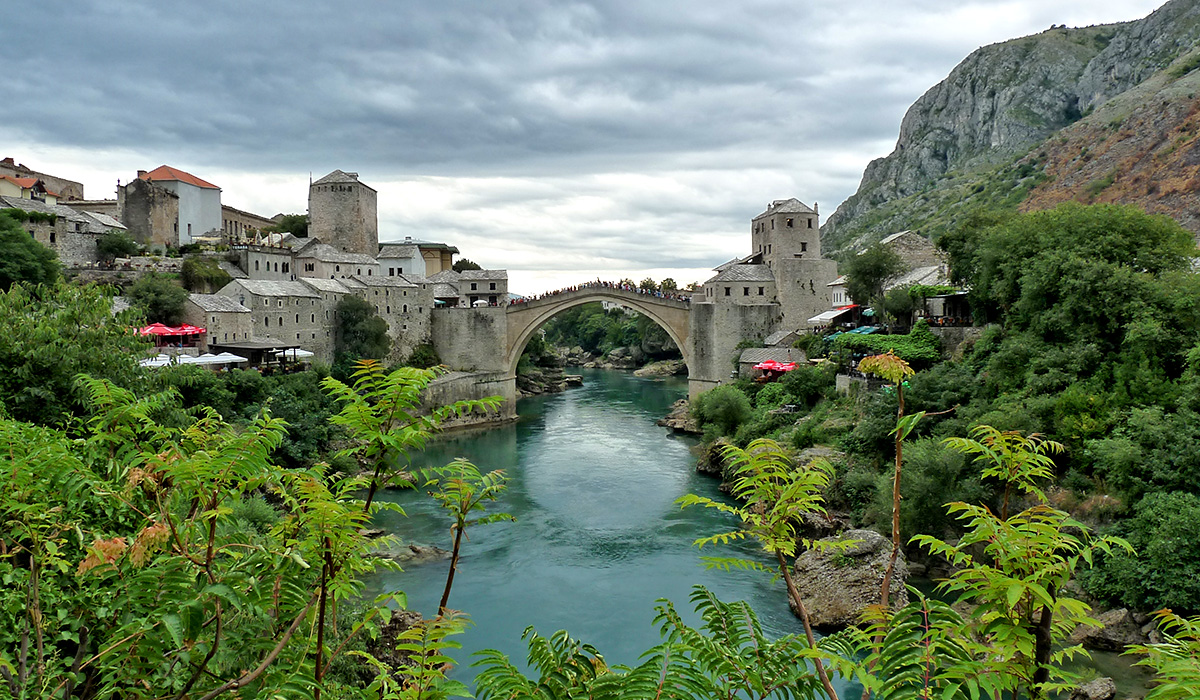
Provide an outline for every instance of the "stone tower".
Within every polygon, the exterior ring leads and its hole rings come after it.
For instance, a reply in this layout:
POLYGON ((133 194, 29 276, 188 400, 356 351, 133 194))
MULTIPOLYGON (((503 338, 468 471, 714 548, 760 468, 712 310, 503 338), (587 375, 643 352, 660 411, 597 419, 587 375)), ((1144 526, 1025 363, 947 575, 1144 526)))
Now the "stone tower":
POLYGON ((818 211, 794 198, 773 201, 764 212, 752 219, 752 249, 770 269, 776 279, 776 291, 783 316, 783 328, 790 330, 806 327, 807 319, 832 308, 828 284, 837 278, 837 266, 835 261, 822 259, 821 251, 818 211))
POLYGON ((309 235, 344 252, 363 254, 374 257, 379 254, 377 213, 377 191, 358 180, 358 174, 336 170, 310 184, 309 194, 309 235))

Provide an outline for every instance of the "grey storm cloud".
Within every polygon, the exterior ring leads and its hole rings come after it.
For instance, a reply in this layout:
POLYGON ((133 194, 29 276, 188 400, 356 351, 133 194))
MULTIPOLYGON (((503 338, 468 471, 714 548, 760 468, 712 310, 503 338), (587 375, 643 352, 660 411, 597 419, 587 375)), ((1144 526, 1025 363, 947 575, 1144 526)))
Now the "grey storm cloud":
POLYGON ((380 232, 451 240, 470 258, 488 257, 521 270, 706 268, 746 251, 748 222, 770 199, 793 196, 821 201, 826 216, 854 189, 868 160, 891 151, 906 107, 979 45, 1038 31, 1053 23, 1077 24, 1132 19, 1154 10, 1155 0, 740 0, 734 3, 709 0, 362 0, 351 4, 305 0, 208 0, 196 2, 82 0, 68 3, 39 3, 5 15, 0 31, 6 50, 5 103, 11 119, 0 127, 0 143, 20 159, 22 144, 57 148, 96 168, 86 154, 117 151, 150 167, 166 162, 243 184, 222 193, 231 203, 269 213, 303 206, 302 175, 347 168, 381 189, 380 232), (291 178, 295 192, 283 204, 250 185, 257 178, 291 178))

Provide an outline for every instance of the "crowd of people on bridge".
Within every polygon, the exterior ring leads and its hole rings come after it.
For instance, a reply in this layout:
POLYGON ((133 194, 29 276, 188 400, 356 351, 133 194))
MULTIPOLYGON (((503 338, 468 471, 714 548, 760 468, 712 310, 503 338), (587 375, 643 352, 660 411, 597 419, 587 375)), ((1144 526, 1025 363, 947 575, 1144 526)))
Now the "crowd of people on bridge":
POLYGON ((690 302, 690 292, 678 290, 666 290, 647 288, 632 284, 627 281, 619 282, 610 282, 597 279, 597 280, 535 295, 513 299, 509 305, 515 305, 553 297, 568 293, 582 291, 590 289, 613 289, 636 293, 662 299, 667 299, 690 302))

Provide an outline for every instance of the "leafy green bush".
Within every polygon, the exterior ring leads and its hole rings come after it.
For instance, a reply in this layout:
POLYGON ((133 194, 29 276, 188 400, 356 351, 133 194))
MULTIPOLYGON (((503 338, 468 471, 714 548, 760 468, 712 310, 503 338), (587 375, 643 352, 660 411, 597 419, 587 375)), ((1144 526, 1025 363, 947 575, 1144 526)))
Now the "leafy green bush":
POLYGON ((750 419, 753 413, 749 398, 735 387, 728 385, 720 385, 697 396, 691 403, 691 413, 705 434, 705 439, 710 441, 718 437, 733 435, 741 424, 750 419))
MULTIPOLYGON (((950 449, 937 440, 926 438, 906 444, 903 451, 903 466, 901 480, 901 491, 904 505, 901 510, 901 530, 904 541, 921 533, 945 538, 955 532, 955 519, 946 509, 946 504, 958 501, 969 503, 987 502, 991 495, 980 479, 977 467, 961 453, 950 449)), ((892 505, 892 474, 883 474, 878 477, 874 497, 865 514, 866 523, 885 529, 890 528, 892 505)))
POLYGON ((835 386, 835 378, 832 368, 826 369, 804 365, 799 365, 795 369, 784 374, 778 383, 785 389, 792 399, 791 403, 811 406, 835 386))
POLYGON ((230 275, 220 268, 218 261, 212 258, 191 255, 185 258, 180 269, 180 278, 185 288, 191 291, 205 293, 217 290, 229 283, 232 279, 230 275))
POLYGON ((908 335, 844 334, 837 337, 832 341, 834 347, 865 355, 882 354, 891 351, 910 364, 927 366, 940 359, 938 339, 934 336, 922 319, 915 325, 908 335))
POLYGON ((1200 540, 1200 496, 1183 493, 1154 493, 1147 496, 1135 506, 1135 516, 1118 527, 1118 533, 1124 536, 1141 556, 1137 557, 1122 553, 1107 557, 1096 569, 1081 575, 1081 583, 1090 594, 1108 603, 1143 610, 1152 610, 1168 607, 1181 614, 1194 614, 1200 611, 1200 547, 1195 546, 1200 540))

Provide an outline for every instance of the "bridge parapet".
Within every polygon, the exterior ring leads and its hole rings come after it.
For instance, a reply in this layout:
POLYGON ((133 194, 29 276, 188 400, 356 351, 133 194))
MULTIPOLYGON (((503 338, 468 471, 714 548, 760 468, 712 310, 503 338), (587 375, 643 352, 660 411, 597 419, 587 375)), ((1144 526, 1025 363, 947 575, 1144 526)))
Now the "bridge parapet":
POLYGON ((665 306, 685 310, 690 308, 690 296, 674 292, 659 292, 641 289, 631 289, 609 284, 588 283, 584 285, 546 293, 535 297, 516 300, 507 306, 510 311, 554 305, 583 296, 594 298, 598 295, 611 299, 627 299, 631 302, 661 304, 665 306))

